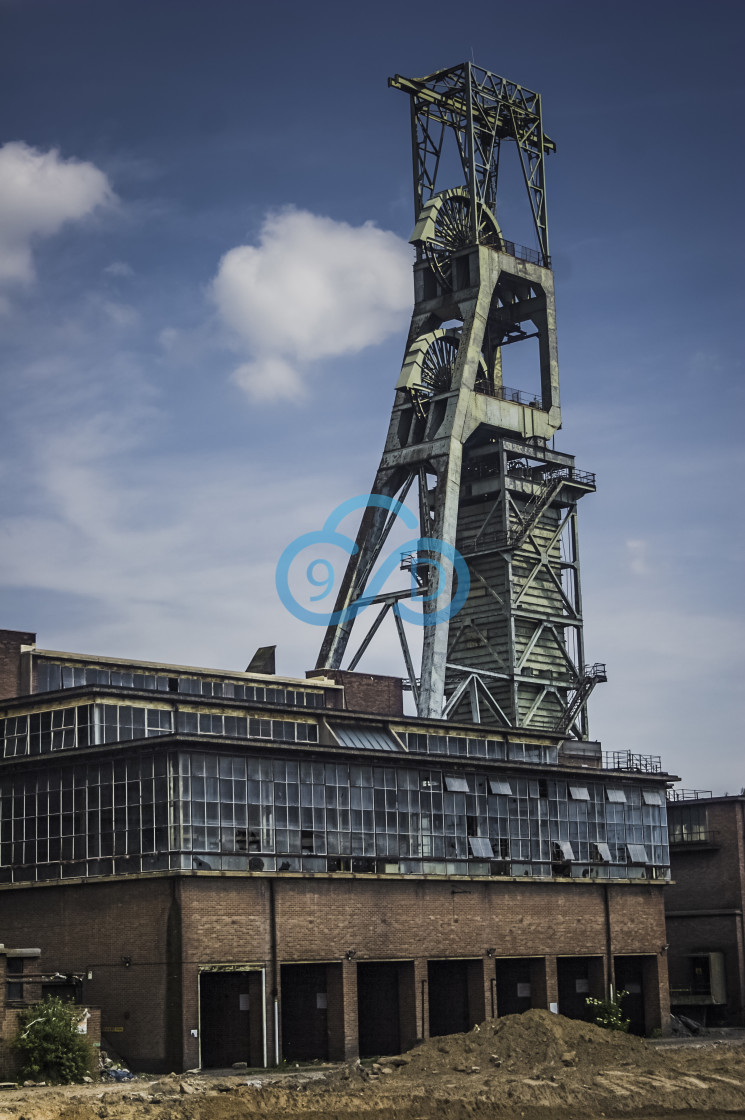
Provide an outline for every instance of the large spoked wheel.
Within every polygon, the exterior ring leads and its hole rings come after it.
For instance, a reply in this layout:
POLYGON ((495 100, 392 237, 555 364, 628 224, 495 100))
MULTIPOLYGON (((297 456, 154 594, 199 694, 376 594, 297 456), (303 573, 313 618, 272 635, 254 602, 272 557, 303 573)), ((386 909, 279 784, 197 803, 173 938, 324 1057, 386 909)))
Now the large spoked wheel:
POLYGON ((454 367, 460 340, 458 334, 438 333, 426 350, 421 364, 421 384, 434 395, 447 392, 451 387, 454 367))
POLYGON ((494 217, 486 207, 479 203, 476 239, 472 224, 472 203, 469 195, 463 187, 443 192, 431 199, 425 208, 429 220, 421 238, 424 254, 443 287, 451 290, 453 286, 453 254, 476 243, 493 245, 498 248, 501 244, 501 233, 494 217))
MULTIPOLYGON (((404 368, 406 372, 398 387, 408 389, 418 414, 422 417, 426 415, 431 400, 435 397, 449 392, 452 388, 455 365, 461 339, 459 330, 439 329, 419 337, 411 348, 404 368)), ((476 379, 483 380, 486 376, 486 366, 482 355, 476 379)))

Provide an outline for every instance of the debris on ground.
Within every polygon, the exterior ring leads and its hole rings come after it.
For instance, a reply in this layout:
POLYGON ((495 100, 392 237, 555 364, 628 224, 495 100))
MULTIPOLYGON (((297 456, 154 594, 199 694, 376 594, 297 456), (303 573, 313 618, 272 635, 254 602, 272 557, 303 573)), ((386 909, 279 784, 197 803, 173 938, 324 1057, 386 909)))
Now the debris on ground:
POLYGON ((133 1081, 73 1086, 20 1088, 2 1093, 0 1120, 203 1120, 459 1120, 574 1120, 578 1117, 683 1117, 687 1120, 719 1120, 722 1114, 745 1117, 745 1041, 708 1040, 706 1036, 661 1040, 658 1044, 537 1009, 521 1014, 487 1021, 468 1033, 433 1038, 402 1055, 382 1055, 372 1060, 288 1068, 268 1071, 239 1068, 214 1073, 196 1071, 153 1078, 143 1074, 133 1081))

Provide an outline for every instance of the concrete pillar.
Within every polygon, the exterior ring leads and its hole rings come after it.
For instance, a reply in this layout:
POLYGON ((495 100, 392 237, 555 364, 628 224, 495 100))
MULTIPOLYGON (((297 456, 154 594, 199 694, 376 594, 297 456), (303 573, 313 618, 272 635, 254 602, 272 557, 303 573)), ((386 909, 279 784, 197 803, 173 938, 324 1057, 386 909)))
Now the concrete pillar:
POLYGON ((267 1042, 267 1061, 269 1066, 274 1066, 277 1054, 280 1064, 283 1060, 282 1015, 282 985, 281 980, 282 968, 278 961, 276 967, 276 975, 272 984, 272 973, 271 962, 267 962, 266 977, 266 1020, 267 1042))
POLYGON ((588 974, 589 990, 588 995, 597 999, 603 999, 606 997, 608 981, 607 974, 607 961, 601 957, 591 957, 588 961, 588 974))
POLYGON ((343 1061, 356 1058, 359 1052, 358 1037, 357 969, 355 961, 346 960, 328 966, 327 975, 327 1014, 329 1049, 329 1059, 333 1061, 343 1061))
POLYGON ((483 958, 467 961, 468 1008, 469 1028, 484 1021, 486 1017, 486 988, 484 964, 483 958))
POLYGON ((412 1048, 418 1040, 421 1021, 418 1012, 416 973, 415 961, 399 963, 398 980, 399 1010, 399 1034, 401 1051, 404 1052, 412 1048))
POLYGON ((533 1008, 549 1009, 551 1003, 558 1003, 558 987, 556 957, 552 956, 537 958, 531 958, 530 965, 531 1002, 533 1008))
POLYGON ((414 979, 416 995, 417 1023, 417 1040, 425 1040, 430 1037, 429 1022, 428 962, 426 958, 415 958, 414 963, 414 979))
POLYGON ((545 1006, 550 1009, 552 1004, 558 1007, 558 983, 557 960, 555 955, 545 957, 546 995, 546 1002, 545 1006))
POLYGON ((485 1009, 485 1018, 495 1018, 497 1014, 496 971, 496 962, 494 957, 486 957, 484 961, 484 987, 485 1009))
POLYGON ((644 999, 645 1032, 648 1036, 654 1031, 669 1033, 670 1010, 668 978, 666 960, 661 961, 660 956, 650 956, 643 958, 642 971, 642 976, 644 999))

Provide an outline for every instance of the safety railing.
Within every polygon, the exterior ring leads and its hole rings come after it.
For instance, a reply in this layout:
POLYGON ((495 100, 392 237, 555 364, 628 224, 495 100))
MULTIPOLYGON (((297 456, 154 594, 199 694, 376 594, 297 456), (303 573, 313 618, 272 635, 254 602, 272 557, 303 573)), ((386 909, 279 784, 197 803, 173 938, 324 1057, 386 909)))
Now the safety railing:
POLYGON ((480 238, 482 244, 486 244, 515 258, 544 267, 551 268, 551 259, 549 255, 545 255, 540 251, 494 235, 480 238))
POLYGON ((583 485, 596 486, 596 473, 578 469, 574 467, 556 467, 550 470, 543 470, 538 477, 534 472, 536 468, 525 466, 521 460, 513 460, 507 467, 508 473, 511 478, 523 478, 529 481, 541 483, 554 480, 560 480, 570 482, 577 482, 583 485))
POLYGON ((605 769, 638 773, 658 773, 662 772, 661 756, 635 754, 631 752, 615 751, 603 753, 603 765, 605 769))
POLYGON ((543 408, 542 402, 539 396, 534 393, 529 393, 505 386, 496 386, 485 380, 478 380, 474 387, 477 393, 490 396, 498 399, 539 409, 543 408))
POLYGON ((677 789, 667 789, 667 800, 673 802, 693 800, 708 799, 712 797, 712 791, 706 790, 696 790, 679 788, 677 789))

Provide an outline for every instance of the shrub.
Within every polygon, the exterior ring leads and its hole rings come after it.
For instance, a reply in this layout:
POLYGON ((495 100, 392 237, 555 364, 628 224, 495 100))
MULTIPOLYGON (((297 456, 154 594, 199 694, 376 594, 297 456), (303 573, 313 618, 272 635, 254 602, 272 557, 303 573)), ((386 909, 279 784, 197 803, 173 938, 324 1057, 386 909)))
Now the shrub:
POLYGON ((23 1010, 20 1016, 18 1031, 12 1045, 21 1055, 21 1076, 32 1080, 43 1080, 53 1083, 71 1083, 80 1080, 91 1071, 93 1054, 86 1035, 78 1033, 77 1026, 81 1016, 81 1008, 54 996, 23 1010))
POLYGON ((623 1016, 621 1004, 628 993, 625 989, 616 993, 615 997, 600 1000, 592 997, 586 997, 586 1005, 598 1009, 594 1020, 597 1025, 606 1029, 627 1032, 631 1021, 623 1016))

